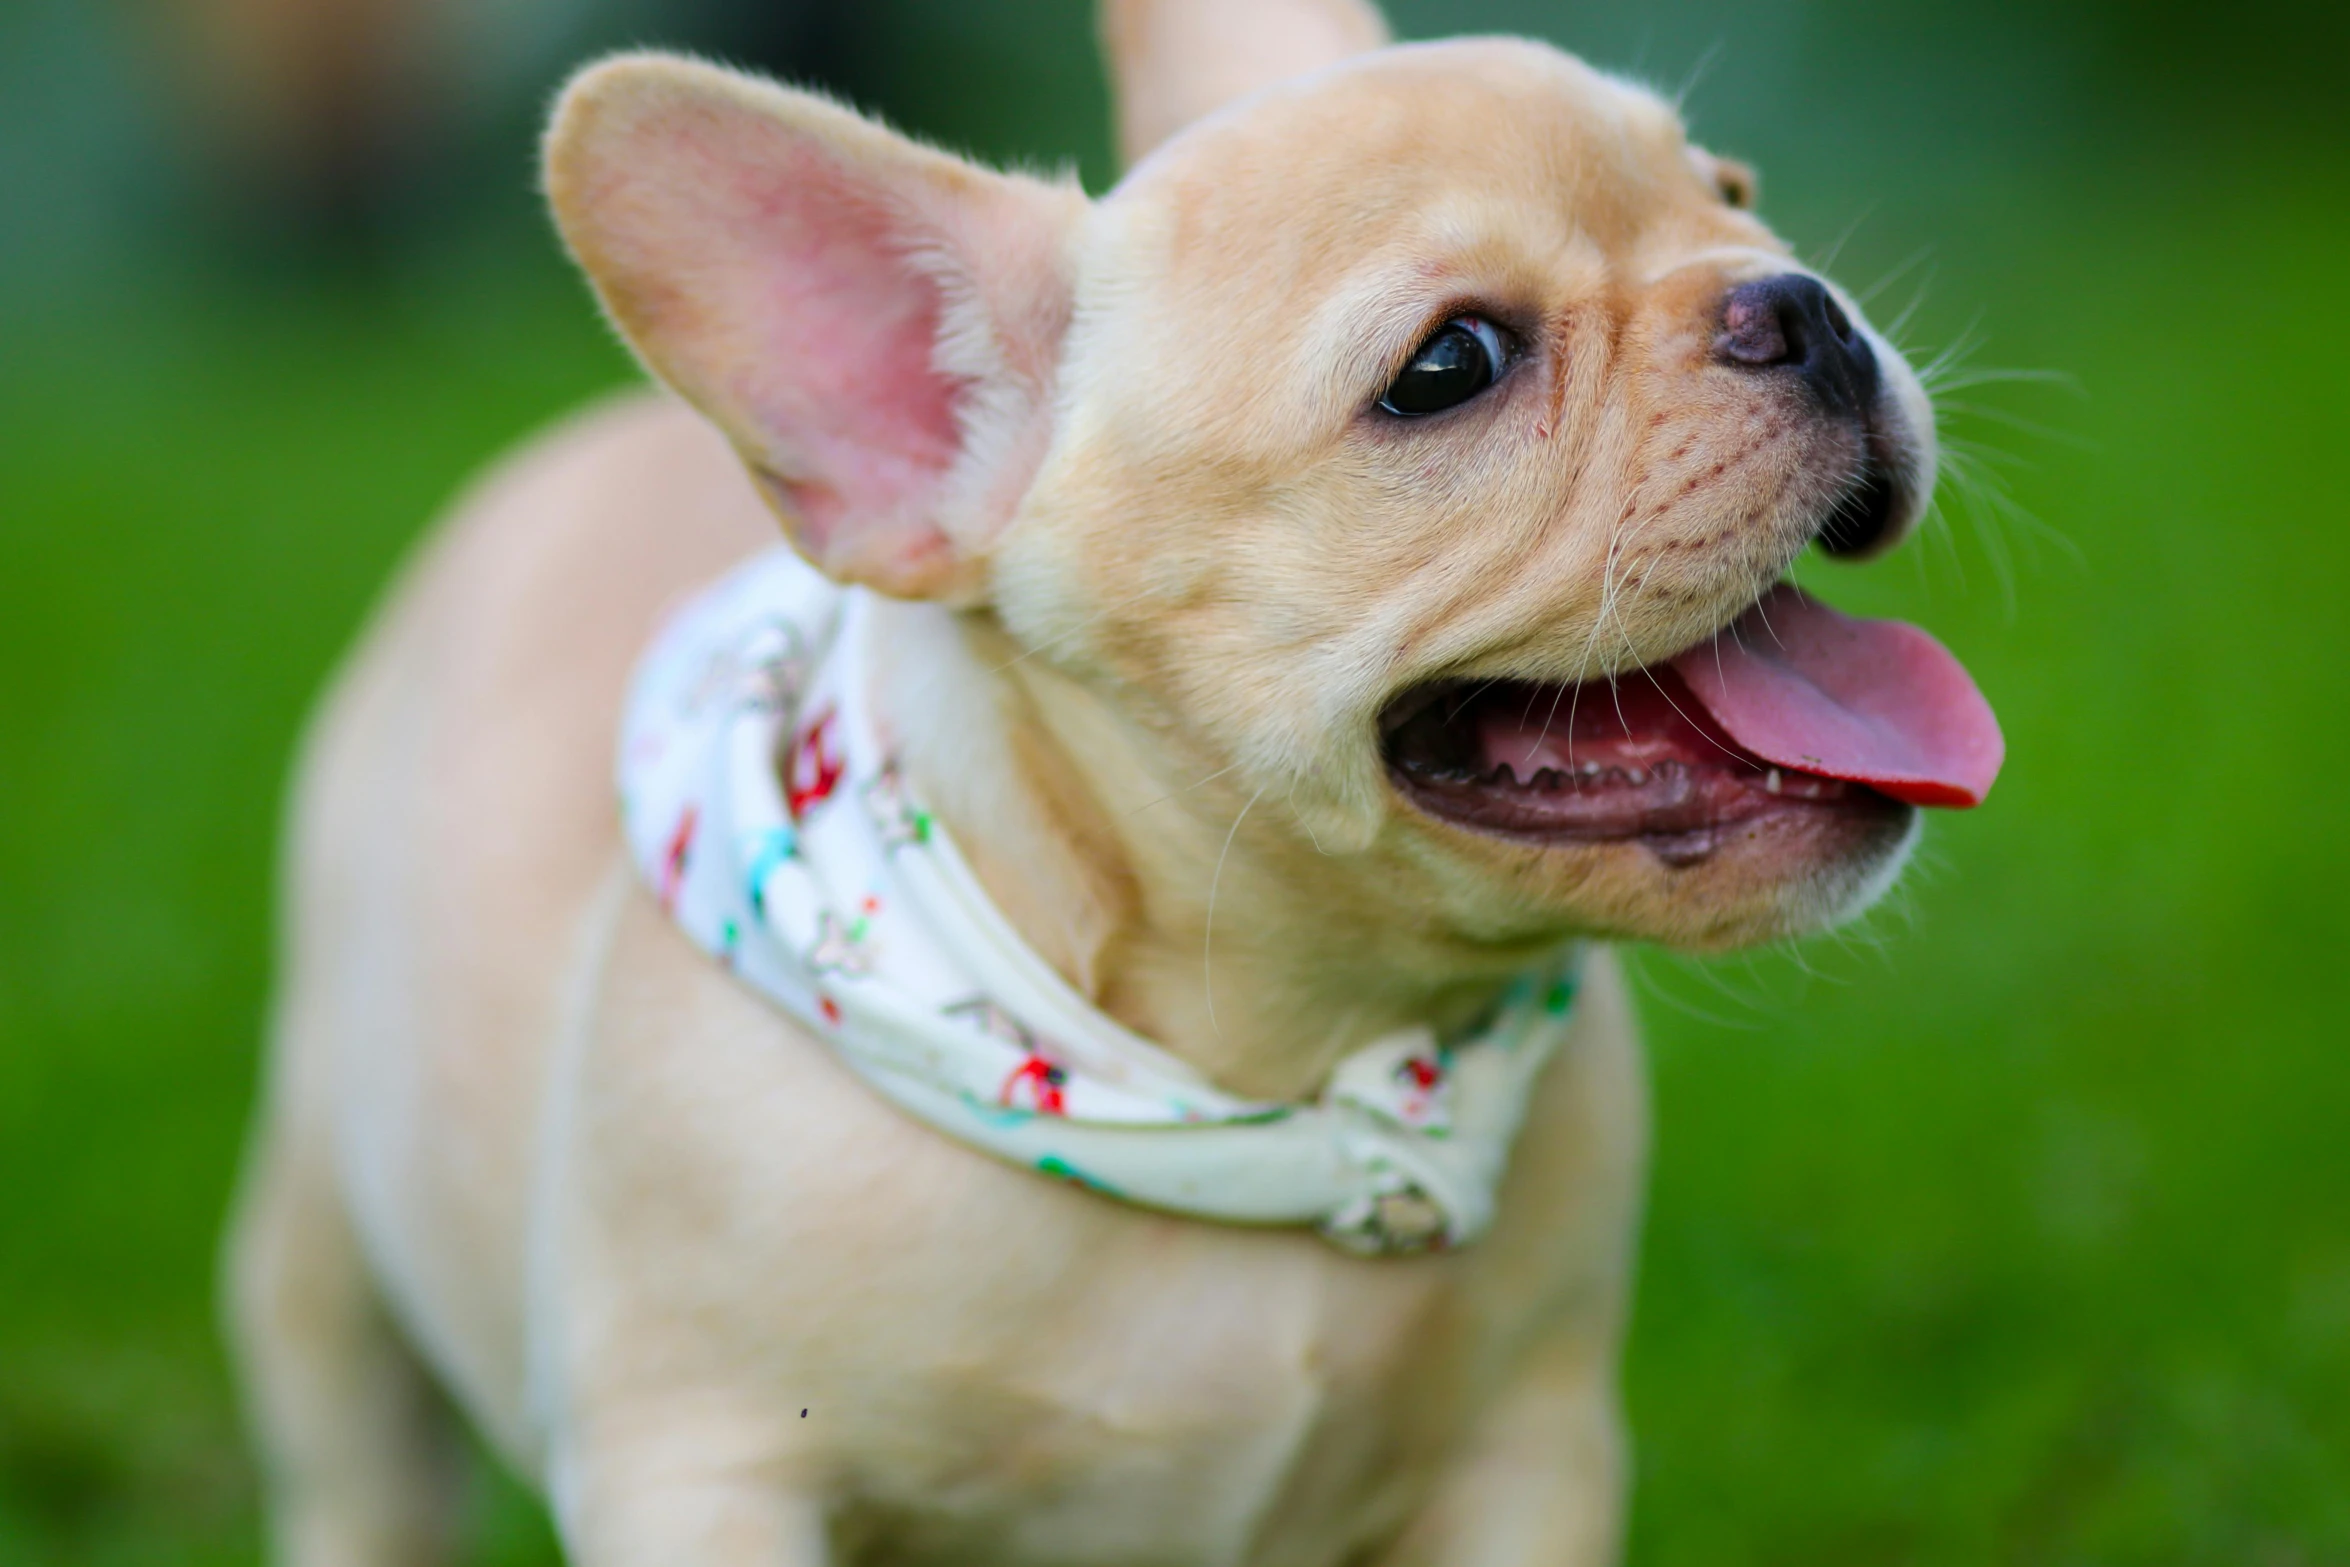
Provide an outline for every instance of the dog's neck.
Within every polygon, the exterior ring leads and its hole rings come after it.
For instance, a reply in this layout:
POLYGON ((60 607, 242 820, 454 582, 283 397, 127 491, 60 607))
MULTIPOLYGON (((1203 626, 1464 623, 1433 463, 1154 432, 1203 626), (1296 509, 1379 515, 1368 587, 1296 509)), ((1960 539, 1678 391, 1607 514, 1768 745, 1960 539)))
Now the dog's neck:
POLYGON ((1184 1058, 1229 1092, 1287 1100, 1312 1094, 1338 1059, 1374 1038, 1417 1022, 1447 1029, 1471 1018, 1498 992, 1501 977, 1378 896, 1376 873, 1324 859, 1270 817, 1280 807, 1214 777, 1187 776, 1160 744, 1075 680, 1022 650, 991 617, 883 601, 872 620, 876 707, 915 789, 943 819, 993 899, 1036 951, 1114 1018, 1184 1058))

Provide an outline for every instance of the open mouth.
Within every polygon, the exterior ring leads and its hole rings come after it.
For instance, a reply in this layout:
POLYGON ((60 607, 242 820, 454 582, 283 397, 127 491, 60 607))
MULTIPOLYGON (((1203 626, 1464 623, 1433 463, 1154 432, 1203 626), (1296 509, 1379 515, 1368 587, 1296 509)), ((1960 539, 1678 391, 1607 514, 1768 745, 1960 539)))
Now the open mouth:
POLYGON ((1443 680, 1408 689, 1382 713, 1379 736, 1390 776, 1404 797, 1432 816, 1491 833, 1554 842, 1643 841, 1670 861, 1703 857, 1730 831, 1766 816, 1790 812, 1885 812, 1892 803, 1963 808, 1980 802, 1999 770, 2004 748, 1995 717, 1962 666, 1927 633, 1899 622, 1853 620, 1781 584, 1715 637, 1668 660, 1606 680, 1576 684, 1443 680))
POLYGON ((1652 839, 1668 851, 1703 852, 1715 833, 1779 810, 1836 809, 1867 786, 1766 762, 1736 744, 1709 716, 1671 667, 1578 685, 1543 685, 1511 681, 1438 684, 1421 688, 1389 711, 1384 741, 1390 773, 1405 796, 1434 816, 1506 835, 1568 841, 1652 839))

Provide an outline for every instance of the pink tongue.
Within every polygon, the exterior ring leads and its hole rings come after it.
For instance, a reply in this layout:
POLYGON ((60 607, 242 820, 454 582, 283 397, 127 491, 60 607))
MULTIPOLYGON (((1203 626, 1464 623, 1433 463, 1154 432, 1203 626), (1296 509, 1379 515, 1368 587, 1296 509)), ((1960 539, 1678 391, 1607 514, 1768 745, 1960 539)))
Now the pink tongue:
POLYGON ((1970 807, 1982 801, 2001 767, 2005 745, 1996 718, 1962 665, 1928 633, 1902 622, 1852 619, 1782 583, 1712 641, 1680 654, 1671 665, 1715 720, 1739 744, 1763 760, 1801 771, 1864 783, 1901 801, 1924 806, 1970 807))

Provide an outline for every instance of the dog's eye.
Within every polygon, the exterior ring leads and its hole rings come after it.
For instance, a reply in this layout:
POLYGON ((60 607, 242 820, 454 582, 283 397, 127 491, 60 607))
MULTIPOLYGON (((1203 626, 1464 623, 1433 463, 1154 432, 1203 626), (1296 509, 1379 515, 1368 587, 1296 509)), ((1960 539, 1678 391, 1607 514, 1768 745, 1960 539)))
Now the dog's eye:
POLYGON ((1753 170, 1745 164, 1725 159, 1716 159, 1714 165, 1714 182, 1721 199, 1730 207, 1741 210, 1753 210, 1757 192, 1757 178, 1753 170))
POLYGON ((1461 316, 1448 321, 1417 350, 1379 400, 1380 408, 1403 417, 1434 414, 1461 404, 1493 384, 1506 364, 1506 348, 1499 329, 1478 316, 1461 316))

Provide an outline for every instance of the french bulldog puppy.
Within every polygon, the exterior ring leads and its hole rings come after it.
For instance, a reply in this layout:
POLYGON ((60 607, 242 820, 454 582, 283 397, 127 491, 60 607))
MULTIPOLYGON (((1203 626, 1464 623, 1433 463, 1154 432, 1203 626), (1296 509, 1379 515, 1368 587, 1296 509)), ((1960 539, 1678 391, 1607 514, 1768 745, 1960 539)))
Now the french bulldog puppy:
POLYGON ((555 218, 616 326, 668 390, 589 411, 498 469, 407 569, 308 737, 292 820, 282 975, 266 1100, 229 1258, 232 1313, 286 1564, 341 1567, 445 1560, 458 1470, 448 1404, 546 1496, 579 1564, 1132 1563, 1553 1567, 1615 1558, 1625 1466, 1614 1385, 1644 1161, 1642 1071, 1610 940, 1710 950, 1817 929, 1859 911, 1894 879, 1923 805, 1969 804, 1989 782, 1973 687, 1919 632, 1841 618, 1780 583, 1806 547, 1864 556, 1901 538, 1934 482, 1932 411, 1902 357, 1753 215, 1748 172, 1689 143, 1667 103, 1541 44, 1497 38, 1394 47, 1362 0, 1116 0, 1105 19, 1131 170, 1106 197, 931 151, 829 101, 679 57, 625 55, 585 70, 561 97, 545 149, 555 218), (994 1160, 891 1106, 807 1030, 684 939, 620 853, 611 766, 627 674, 668 605, 781 537, 832 580, 871 592, 872 708, 1010 926, 1085 999, 1235 1095, 1307 1102, 1348 1052, 1402 1027, 1461 1028, 1532 964, 1589 941, 1571 1032, 1531 1093, 1489 1230, 1471 1244, 1406 1256, 1356 1257, 1306 1230, 1213 1223, 1116 1201, 994 1160))

